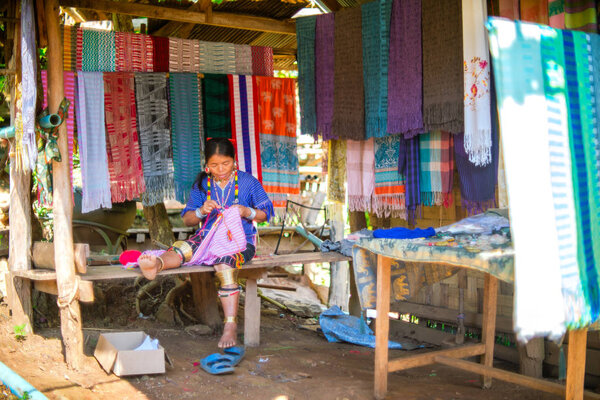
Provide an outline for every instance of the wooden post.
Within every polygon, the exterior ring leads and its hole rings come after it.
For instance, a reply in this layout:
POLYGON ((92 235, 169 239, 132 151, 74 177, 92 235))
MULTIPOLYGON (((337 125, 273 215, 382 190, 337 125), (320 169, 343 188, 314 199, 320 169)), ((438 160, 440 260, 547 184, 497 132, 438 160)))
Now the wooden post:
MULTIPOLYGON (((14 156, 14 141, 11 141, 10 178, 10 198, 9 219, 10 223, 9 246, 9 271, 31 269, 31 243, 32 239, 31 222, 30 187, 30 176, 31 172, 27 164, 20 169, 14 156)), ((31 301, 31 281, 15 277, 11 277, 6 281, 9 300, 14 325, 25 325, 25 331, 29 333, 33 331, 32 323, 33 311, 31 301)), ((16 75, 7 77, 8 81, 13 81, 11 88, 11 106, 10 110, 11 124, 15 124, 17 110, 16 99, 22 97, 16 93, 21 91, 20 39, 20 23, 7 23, 8 32, 13 31, 14 37, 11 56, 8 67, 16 70, 16 75)), ((19 15, 17 2, 9 2, 9 16, 13 17, 19 15)))
POLYGON ((193 296, 196 311, 200 320, 200 322, 210 327, 214 330, 218 329, 222 327, 222 321, 218 311, 217 297, 218 297, 214 281, 214 275, 206 273, 195 273, 189 275, 191 280, 193 296))
POLYGON ((389 319, 388 315, 390 307, 391 266, 392 259, 378 254, 377 259, 377 292, 376 309, 377 313, 376 322, 376 339, 375 356, 374 379, 374 392, 375 398, 379 400, 385 397, 387 390, 388 368, 388 351, 389 329, 389 319))
MULTIPOLYGON (((342 262, 330 263, 330 279, 329 306, 337 305, 344 311, 348 311, 349 289, 349 271, 348 262, 342 262)), ((335 242, 343 239, 344 233, 344 225, 343 205, 339 203, 334 203, 330 205, 331 235, 331 240, 335 242)))
POLYGON ((244 312, 245 310, 244 323, 244 345, 250 347, 257 347, 260 343, 260 320, 261 316, 260 311, 260 301, 257 290, 257 282, 256 278, 252 277, 246 280, 245 298, 244 312))
POLYGON ((569 331, 569 339, 567 361, 566 400, 583 400, 586 355, 587 335, 587 329, 569 331))
MULTIPOLYGON (((497 308, 498 284, 498 279, 486 272, 484 283, 484 299, 482 329, 482 342, 485 346, 485 352, 481 357, 481 363, 486 367, 493 367, 493 363, 495 336, 495 328, 497 308)), ((488 376, 482 376, 482 387, 486 389, 490 388, 492 383, 492 378, 488 376)))
MULTIPOLYGON (((72 193, 68 157, 66 124, 62 124, 59 129, 58 145, 62 158, 62 162, 53 162, 53 198, 55 261, 58 291, 58 299, 61 321, 61 330, 67 367, 78 370, 82 367, 83 359, 83 343, 80 308, 77 295, 77 280, 74 263, 72 231, 72 193)), ((50 111, 55 113, 64 97, 63 72, 63 60, 59 21, 59 8, 57 0, 45 0, 45 11, 48 41, 48 106, 50 111)))
POLYGON ((545 347, 544 338, 532 338, 526 345, 520 344, 517 345, 519 353, 520 374, 536 378, 542 378, 542 373, 543 363, 545 356, 545 347))

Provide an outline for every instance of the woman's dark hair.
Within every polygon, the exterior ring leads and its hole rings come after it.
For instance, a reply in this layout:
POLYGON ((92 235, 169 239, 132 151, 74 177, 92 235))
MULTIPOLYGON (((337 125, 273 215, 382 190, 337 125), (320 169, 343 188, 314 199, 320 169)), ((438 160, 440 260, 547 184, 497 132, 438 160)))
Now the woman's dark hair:
MULTIPOLYGON (((235 160, 235 150, 233 145, 229 139, 225 138, 215 138, 208 140, 205 146, 204 154, 205 166, 209 159, 214 155, 218 155, 230 157, 235 160)), ((192 186, 196 186, 202 191, 202 182, 208 175, 203 169, 197 176, 196 180, 192 186)))

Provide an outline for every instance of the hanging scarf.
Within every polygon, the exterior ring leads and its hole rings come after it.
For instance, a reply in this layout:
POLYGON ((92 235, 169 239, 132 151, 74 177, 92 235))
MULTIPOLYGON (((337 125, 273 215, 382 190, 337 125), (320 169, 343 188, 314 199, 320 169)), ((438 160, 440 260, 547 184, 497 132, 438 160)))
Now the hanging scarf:
POLYGON ((464 71, 464 132, 465 150, 471 162, 477 166, 485 166, 491 162, 491 127, 490 104, 490 71, 487 41, 485 35, 484 22, 487 17, 485 0, 463 0, 462 5, 464 71))
POLYGON ((199 41, 195 40, 185 39, 170 37, 169 40, 169 72, 194 72, 196 73, 200 72, 200 46, 199 41))
POLYGON ((110 72, 116 70, 115 43, 115 31, 102 31, 87 29, 82 30, 82 58, 81 71, 101 71, 110 72))
POLYGON ((548 0, 549 25, 554 28, 561 29, 565 29, 565 0, 548 0))
POLYGON ((548 24, 549 13, 548 10, 548 1, 530 0, 520 0, 520 14, 521 20, 531 22, 542 24, 548 24))
MULTIPOLYGON (((591 41, 592 61, 593 77, 596 84, 595 88, 598 89, 598 82, 600 82, 600 36, 594 35, 590 35, 591 41)), ((596 131, 597 135, 595 140, 596 146, 597 170, 600 171, 600 119, 597 119, 597 124, 596 131)), ((595 99, 596 115, 600 115, 600 90, 595 90, 595 99)))
POLYGON ((464 131, 463 66, 461 0, 422 0, 423 85, 423 118, 426 131, 441 130, 457 133, 464 131))
POLYGON ((405 177, 399 173, 398 165, 398 161, 400 157, 400 146, 404 139, 399 134, 382 138, 375 138, 375 143, 374 147, 375 155, 375 185, 374 194, 372 202, 372 209, 378 217, 387 217, 392 216, 406 219, 405 186, 405 177))
POLYGON ((252 46, 251 50, 252 56, 252 75, 259 76, 265 76, 272 77, 274 73, 273 58, 273 49, 269 47, 252 46))
POLYGON ((345 203, 345 191, 346 169, 346 140, 330 140, 328 146, 327 179, 328 184, 327 191, 329 201, 341 203, 345 203))
POLYGON ((363 69, 362 50, 361 17, 361 10, 358 6, 354 8, 344 9, 335 13, 335 31, 334 52, 335 56, 334 71, 334 111, 332 125, 332 132, 336 137, 357 140, 365 139, 363 69))
POLYGON ((277 213, 281 216, 286 206, 286 201, 289 195, 296 195, 300 194, 299 185, 299 167, 296 138, 295 91, 295 80, 283 78, 253 77, 258 105, 258 127, 260 134, 262 172, 262 183, 277 213))
POLYGON ((366 137, 382 137, 387 135, 388 90, 388 73, 390 26, 392 0, 379 0, 372 2, 366 3, 361 6, 363 72, 365 104, 365 119, 366 137))
POLYGON ((262 177, 260 153, 260 140, 258 128, 258 111, 256 108, 256 102, 258 99, 255 93, 251 76, 228 75, 229 81, 232 132, 237 149, 236 154, 237 158, 238 168, 252 175, 260 181, 262 181, 262 177))
POLYGON ((59 25, 61 26, 63 41, 63 69, 66 71, 75 71, 77 66, 77 30, 74 26, 64 25, 59 25))
POLYGON ((82 70, 83 58, 83 30, 77 27, 76 32, 76 68, 77 72, 82 70))
POLYGON ((126 72, 152 72, 154 68, 153 42, 151 36, 147 35, 123 32, 115 32, 116 64, 116 70, 126 72))
POLYGON ((139 149, 138 133, 136 127, 135 97, 134 88, 134 74, 129 72, 125 73, 104 73, 104 84, 105 118, 107 135, 106 142, 111 189, 111 202, 122 202, 128 200, 133 200, 140 196, 145 190, 145 186, 139 149))
POLYGON ((316 25, 316 16, 311 16, 296 19, 297 60, 298 62, 298 86, 300 106, 301 122, 301 130, 302 134, 310 134, 316 137, 317 123, 316 118, 315 97, 316 93, 315 84, 315 47, 316 25))
POLYGON ((374 139, 371 138, 365 141, 354 141, 350 140, 346 141, 346 152, 347 158, 346 165, 348 188, 347 186, 348 196, 348 203, 349 211, 371 211, 371 203, 375 187, 375 162, 374 139))
POLYGON ((182 205, 186 203, 197 174, 202 168, 201 159, 202 134, 199 117, 200 113, 199 80, 196 74, 188 73, 171 73, 169 78, 170 88, 170 105, 173 153, 174 174, 176 198, 182 205))
POLYGON ((388 79, 388 133, 395 134, 403 134, 406 139, 424 132, 423 123, 423 81, 421 41, 421 0, 408 1, 394 0, 391 19, 388 79))
POLYGON ((235 47, 232 43, 199 41, 200 60, 200 64, 199 68, 200 72, 209 73, 231 74, 236 73, 236 58, 235 47))
MULTIPOLYGON (((71 184, 73 180, 73 157, 74 145, 76 112, 75 111, 76 97, 77 89, 75 73, 71 71, 64 71, 63 76, 64 95, 70 104, 68 115, 66 122, 67 132, 67 146, 71 184)), ((47 96, 48 91, 47 70, 42 70, 41 74, 43 93, 43 108, 46 109, 48 107, 47 96)))
POLYGON ((142 203, 148 207, 168 199, 174 199, 174 176, 170 135, 167 83, 167 73, 135 73, 135 80, 136 90, 135 90, 141 153, 146 192, 142 196, 142 203))
POLYGON ((571 30, 577 30, 592 33, 598 33, 596 9, 596 5, 594 0, 564 0, 565 20, 565 28, 571 30))
POLYGON ((82 212, 86 213, 102 207, 107 208, 112 208, 110 184, 106 147, 104 108, 104 86, 102 72, 78 72, 78 82, 77 86, 78 92, 76 107, 77 115, 77 128, 81 170, 82 184, 82 212))
POLYGON ((592 64, 590 35, 574 31, 563 31, 565 70, 569 109, 571 162, 573 169, 573 184, 578 237, 578 259, 580 276, 588 309, 589 321, 583 321, 586 325, 597 320, 600 313, 600 184, 598 177, 596 148, 594 141, 597 136, 597 116, 594 101, 594 82, 590 75, 592 64))
POLYGON ((227 75, 205 74, 202 85, 203 95, 203 106, 205 137, 207 139, 220 137, 232 139, 231 120, 229 90, 229 81, 227 75))
POLYGON ((420 150, 419 143, 419 137, 414 137, 406 140, 401 139, 399 160, 398 163, 398 170, 399 174, 405 177, 406 183, 406 201, 407 217, 409 224, 414 225, 417 215, 418 206, 421 204, 420 191, 420 159, 419 154, 420 150))
POLYGON ((332 124, 334 108, 334 26, 335 18, 333 13, 317 15, 315 41, 315 59, 316 93, 317 133, 321 135, 323 140, 337 139, 336 135, 332 133, 332 124))
POLYGON ((21 74, 23 137, 22 142, 24 151, 26 149, 26 157, 22 161, 28 165, 29 170, 34 170, 36 166, 37 154, 37 147, 35 134, 36 116, 37 84, 36 85, 37 73, 37 50, 35 36, 36 32, 33 0, 21 0, 21 17, 21 74))
POLYGON ((169 38, 153 36, 150 37, 152 41, 153 48, 152 52, 153 56, 153 68, 154 72, 169 72, 169 63, 170 59, 169 50, 170 43, 169 42, 169 38))
POLYGON ((454 143, 452 135, 448 132, 434 131, 435 132, 426 133, 419 136, 420 180, 420 193, 421 203, 426 206, 443 205, 448 208, 452 203, 452 194, 454 171, 454 143))
POLYGON ((239 75, 252 75, 252 53, 251 46, 247 45, 242 45, 234 44, 235 52, 235 73, 239 75))
POLYGON ((488 24, 491 51, 497 91, 499 115, 502 132, 511 221, 511 233, 515 254, 515 331, 521 340, 548 334, 557 339, 565 332, 565 319, 561 288, 559 251, 555 213, 551 176, 549 172, 550 159, 547 144, 550 139, 547 130, 547 105, 545 101, 540 39, 541 26, 490 18, 488 24), (503 38, 512 38, 509 43, 503 38), (531 205, 535 198, 535 206, 531 205))

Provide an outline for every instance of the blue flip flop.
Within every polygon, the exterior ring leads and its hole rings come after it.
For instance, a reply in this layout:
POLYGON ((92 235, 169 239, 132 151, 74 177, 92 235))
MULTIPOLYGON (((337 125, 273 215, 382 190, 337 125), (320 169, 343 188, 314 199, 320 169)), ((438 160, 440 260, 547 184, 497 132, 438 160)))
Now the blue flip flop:
POLYGON ((234 367, 240 363, 243 358, 245 354, 245 348, 241 346, 235 346, 223 349, 223 350, 225 354, 224 356, 229 358, 231 360, 230 363, 231 366, 234 367))
POLYGON ((208 356, 201 360, 201 367, 207 372, 214 375, 218 375, 230 373, 234 372, 234 369, 231 364, 231 358, 219 353, 215 353, 208 356))

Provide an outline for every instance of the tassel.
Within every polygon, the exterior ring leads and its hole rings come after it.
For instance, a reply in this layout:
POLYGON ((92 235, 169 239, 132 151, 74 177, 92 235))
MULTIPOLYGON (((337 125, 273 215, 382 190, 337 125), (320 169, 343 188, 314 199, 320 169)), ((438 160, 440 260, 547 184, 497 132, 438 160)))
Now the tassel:
POLYGON ((233 236, 230 230, 227 230, 227 236, 229 241, 232 241, 233 240, 233 236))

